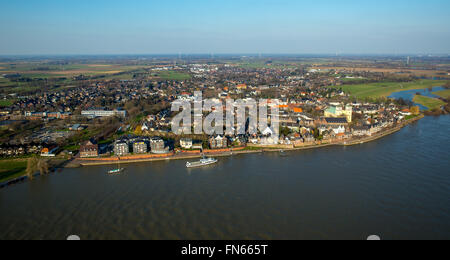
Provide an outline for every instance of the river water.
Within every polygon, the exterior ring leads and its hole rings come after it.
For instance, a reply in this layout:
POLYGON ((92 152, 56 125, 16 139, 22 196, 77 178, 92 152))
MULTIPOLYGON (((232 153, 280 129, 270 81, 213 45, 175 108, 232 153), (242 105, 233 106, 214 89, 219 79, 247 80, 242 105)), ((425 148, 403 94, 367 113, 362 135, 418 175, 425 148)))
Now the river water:
POLYGON ((436 117, 428 117, 408 126, 399 132, 374 142, 350 147, 334 147, 288 153, 287 157, 274 153, 242 155, 221 159, 217 165, 205 168, 189 170, 185 168, 186 161, 159 162, 128 165, 125 174, 118 176, 109 176, 105 173, 112 166, 103 166, 74 169, 66 169, 61 172, 0 190, 0 239, 64 239, 73 233, 84 239, 365 239, 370 235, 377 235, 384 239, 450 239, 450 134, 450 116, 436 117))
MULTIPOLYGON (((441 86, 439 87, 433 87, 431 90, 429 89, 408 90, 404 91, 396 92, 390 95, 389 98, 398 99, 402 98, 402 99, 406 100, 413 101, 414 97, 418 94, 429 97, 434 98, 439 98, 439 96, 434 94, 434 92, 445 90, 445 88, 441 86)), ((419 106, 421 110, 428 110, 428 108, 420 104, 415 103, 415 105, 419 106)))

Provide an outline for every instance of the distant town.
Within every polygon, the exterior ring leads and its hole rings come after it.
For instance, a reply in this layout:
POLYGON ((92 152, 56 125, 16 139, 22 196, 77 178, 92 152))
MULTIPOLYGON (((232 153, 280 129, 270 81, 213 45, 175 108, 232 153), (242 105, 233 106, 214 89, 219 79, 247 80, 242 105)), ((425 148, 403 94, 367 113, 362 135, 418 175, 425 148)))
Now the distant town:
POLYGON ((18 169, 3 173, 2 180, 24 175, 27 167, 27 158, 36 156, 50 160, 55 158, 77 164, 125 160, 138 160, 179 157, 203 153, 224 154, 236 152, 249 152, 267 149, 298 149, 335 144, 347 145, 378 138, 428 114, 437 115, 450 112, 449 101, 450 57, 345 57, 253 57, 249 56, 199 57, 180 57, 93 58, 80 60, 75 58, 41 60, 20 60, 9 58, 0 59, 0 154, 3 164, 9 160, 18 160, 22 163, 18 169), (269 127, 255 134, 227 135, 175 135, 171 130, 171 120, 177 114, 170 109, 172 102, 179 99, 194 102, 194 91, 201 91, 206 98, 222 101, 229 99, 278 99, 280 135, 275 137, 273 128, 269 127), (431 89, 442 86, 435 99, 416 93, 413 99, 389 98, 391 94, 401 91, 431 89))

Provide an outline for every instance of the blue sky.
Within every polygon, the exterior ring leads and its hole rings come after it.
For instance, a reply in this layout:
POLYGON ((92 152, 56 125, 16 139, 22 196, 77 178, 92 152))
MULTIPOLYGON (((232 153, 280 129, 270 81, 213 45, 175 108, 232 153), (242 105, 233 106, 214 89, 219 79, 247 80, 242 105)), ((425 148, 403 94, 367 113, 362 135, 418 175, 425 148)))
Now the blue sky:
POLYGON ((131 0, 125 1, 109 0, 0 0, 0 54, 121 54, 218 53, 325 54, 338 53, 359 54, 422 54, 429 53, 450 54, 450 0, 409 1, 403 0, 356 1, 352 0, 329 1, 275 0, 131 0))

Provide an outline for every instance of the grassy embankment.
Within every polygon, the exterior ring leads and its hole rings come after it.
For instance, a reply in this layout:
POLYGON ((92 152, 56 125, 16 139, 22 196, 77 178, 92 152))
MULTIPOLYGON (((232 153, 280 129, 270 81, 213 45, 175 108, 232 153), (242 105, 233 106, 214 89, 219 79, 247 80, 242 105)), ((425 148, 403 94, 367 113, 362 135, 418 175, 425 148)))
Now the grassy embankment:
POLYGON ((13 160, 0 160, 0 183, 5 182, 9 180, 23 176, 26 174, 27 164, 27 159, 15 159, 13 160))
POLYGON ((444 85, 447 81, 443 80, 442 81, 432 80, 419 80, 417 81, 401 83, 399 82, 393 82, 364 84, 352 85, 334 86, 332 87, 338 89, 342 88, 344 92, 348 93, 353 96, 360 99, 369 98, 381 98, 390 96, 394 92, 409 90, 418 89, 424 89, 432 87, 444 85))
POLYGON ((435 92, 432 93, 446 99, 450 99, 450 89, 446 89, 448 90, 444 90, 435 92))
MULTIPOLYGON (((0 160, 0 183, 7 182, 18 178, 27 175, 28 162, 34 156, 23 156, 18 158, 12 159, 4 159, 0 160)), ((60 156, 52 158, 42 158, 38 156, 34 162, 43 162, 47 171, 40 174, 47 174, 51 172, 56 168, 62 167, 67 163, 70 158, 67 156, 60 156)), ((34 172, 38 172, 41 170, 38 168, 32 168, 34 172)))
POLYGON ((445 105, 446 103, 439 99, 435 98, 428 97, 419 95, 416 95, 413 100, 414 102, 422 105, 430 109, 430 110, 437 109, 445 105))
POLYGON ((14 101, 15 100, 11 100, 7 99, 9 100, 0 100, 0 108, 3 107, 8 107, 13 105, 14 101))

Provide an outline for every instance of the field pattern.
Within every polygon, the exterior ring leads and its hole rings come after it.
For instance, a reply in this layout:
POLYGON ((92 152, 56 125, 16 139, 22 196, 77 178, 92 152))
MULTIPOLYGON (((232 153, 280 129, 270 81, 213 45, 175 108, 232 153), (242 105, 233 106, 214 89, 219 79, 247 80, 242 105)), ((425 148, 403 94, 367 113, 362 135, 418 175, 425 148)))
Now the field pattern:
POLYGON ((333 88, 342 88, 343 91, 357 98, 378 98, 387 97, 391 95, 392 93, 400 91, 418 89, 424 89, 432 87, 441 86, 448 81, 441 80, 443 81, 427 80, 418 80, 420 81, 406 82, 401 82, 403 83, 395 82, 377 83, 365 84, 349 85, 337 86, 333 86, 333 88))
POLYGON ((435 98, 434 98, 418 95, 416 95, 413 100, 414 102, 422 105, 432 110, 435 109, 437 109, 446 104, 442 100, 435 98))
POLYGON ((385 73, 389 73, 406 76, 410 76, 423 77, 421 76, 430 77, 434 77, 439 78, 450 79, 447 70, 433 70, 402 68, 385 68, 363 67, 345 67, 323 66, 318 66, 313 69, 330 70, 360 72, 385 73))
POLYGON ((446 90, 434 92, 432 93, 446 99, 450 98, 450 89, 446 90))

